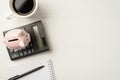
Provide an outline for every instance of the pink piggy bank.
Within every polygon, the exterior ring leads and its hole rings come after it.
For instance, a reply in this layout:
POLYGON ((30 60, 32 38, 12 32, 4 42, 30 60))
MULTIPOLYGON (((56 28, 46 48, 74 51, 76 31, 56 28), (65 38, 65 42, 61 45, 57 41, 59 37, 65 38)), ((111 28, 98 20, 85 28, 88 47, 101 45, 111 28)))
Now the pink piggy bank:
POLYGON ((27 32, 23 29, 13 29, 15 30, 11 30, 6 33, 4 38, 4 42, 9 49, 16 50, 20 50, 24 48, 29 44, 30 40, 30 36, 28 32, 27 32))

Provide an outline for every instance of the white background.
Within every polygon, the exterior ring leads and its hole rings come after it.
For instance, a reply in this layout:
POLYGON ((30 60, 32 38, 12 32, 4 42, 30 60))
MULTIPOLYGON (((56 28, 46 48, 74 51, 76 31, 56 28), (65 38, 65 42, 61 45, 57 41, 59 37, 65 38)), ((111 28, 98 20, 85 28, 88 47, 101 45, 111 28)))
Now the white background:
POLYGON ((24 62, 29 62, 35 60, 35 61, 50 58, 53 60, 54 67, 54 71, 56 78, 56 80, 120 80, 120 0, 38 0, 39 2, 39 9, 36 15, 36 16, 29 18, 17 18, 10 20, 6 20, 6 18, 10 13, 9 4, 8 6, 9 0, 0 0, 0 80, 7 80, 7 74, 6 76, 8 66, 11 65, 17 65, 24 62), (2 32, 6 30, 27 24, 41 19, 42 20, 45 28, 51 50, 52 51, 41 53, 43 54, 39 54, 22 59, 16 61, 12 61, 10 60, 6 49, 4 44, 3 43, 3 36, 2 32))

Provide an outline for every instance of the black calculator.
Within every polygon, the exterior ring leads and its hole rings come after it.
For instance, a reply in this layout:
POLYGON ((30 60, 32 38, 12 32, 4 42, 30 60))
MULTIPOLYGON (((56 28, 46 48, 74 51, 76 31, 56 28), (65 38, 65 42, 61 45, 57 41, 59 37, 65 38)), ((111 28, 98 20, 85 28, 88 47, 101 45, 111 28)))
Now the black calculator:
MULTIPOLYGON (((29 33, 31 38, 31 39, 30 43, 26 46, 27 47, 21 50, 12 50, 8 48, 7 49, 11 60, 15 60, 21 58, 31 55, 45 51, 48 51, 49 49, 48 43, 47 42, 45 33, 43 25, 41 21, 39 21, 26 25, 16 28, 19 29, 23 29, 29 33)), ((3 33, 5 37, 5 33, 9 31, 10 30, 5 31, 3 33)))

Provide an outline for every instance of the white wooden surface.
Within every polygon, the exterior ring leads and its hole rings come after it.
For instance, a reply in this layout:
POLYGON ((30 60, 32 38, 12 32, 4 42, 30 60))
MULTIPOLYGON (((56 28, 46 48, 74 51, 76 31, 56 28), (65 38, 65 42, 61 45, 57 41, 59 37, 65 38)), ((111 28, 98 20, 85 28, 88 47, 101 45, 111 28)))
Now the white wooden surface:
POLYGON ((29 18, 17 18, 10 20, 6 20, 6 18, 10 13, 9 5, 8 4, 9 0, 1 0, 0 3, 0 37, 1 35, 0 44, 0 80, 7 80, 7 69, 9 65, 17 65, 24 62, 29 62, 34 60, 37 61, 38 59, 41 60, 48 58, 52 58, 54 65, 54 71, 56 75, 56 80, 120 80, 120 4, 120 0, 38 0, 39 2, 39 9, 36 15, 36 16, 29 18), (50 45, 51 51, 29 57, 15 61, 11 61, 9 58, 7 51, 4 44, 3 43, 3 37, 2 32, 9 29, 27 24, 41 19, 42 20, 48 37, 48 40, 50 45))

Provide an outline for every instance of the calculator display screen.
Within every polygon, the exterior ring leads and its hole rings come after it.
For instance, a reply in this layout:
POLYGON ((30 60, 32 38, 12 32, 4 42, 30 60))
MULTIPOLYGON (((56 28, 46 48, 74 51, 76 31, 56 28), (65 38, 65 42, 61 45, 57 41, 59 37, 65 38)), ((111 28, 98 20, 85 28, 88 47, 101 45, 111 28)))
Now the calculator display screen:
POLYGON ((33 26, 34 33, 37 40, 37 42, 39 49, 43 47, 44 46, 42 40, 42 36, 41 38, 40 33, 37 26, 33 26))

